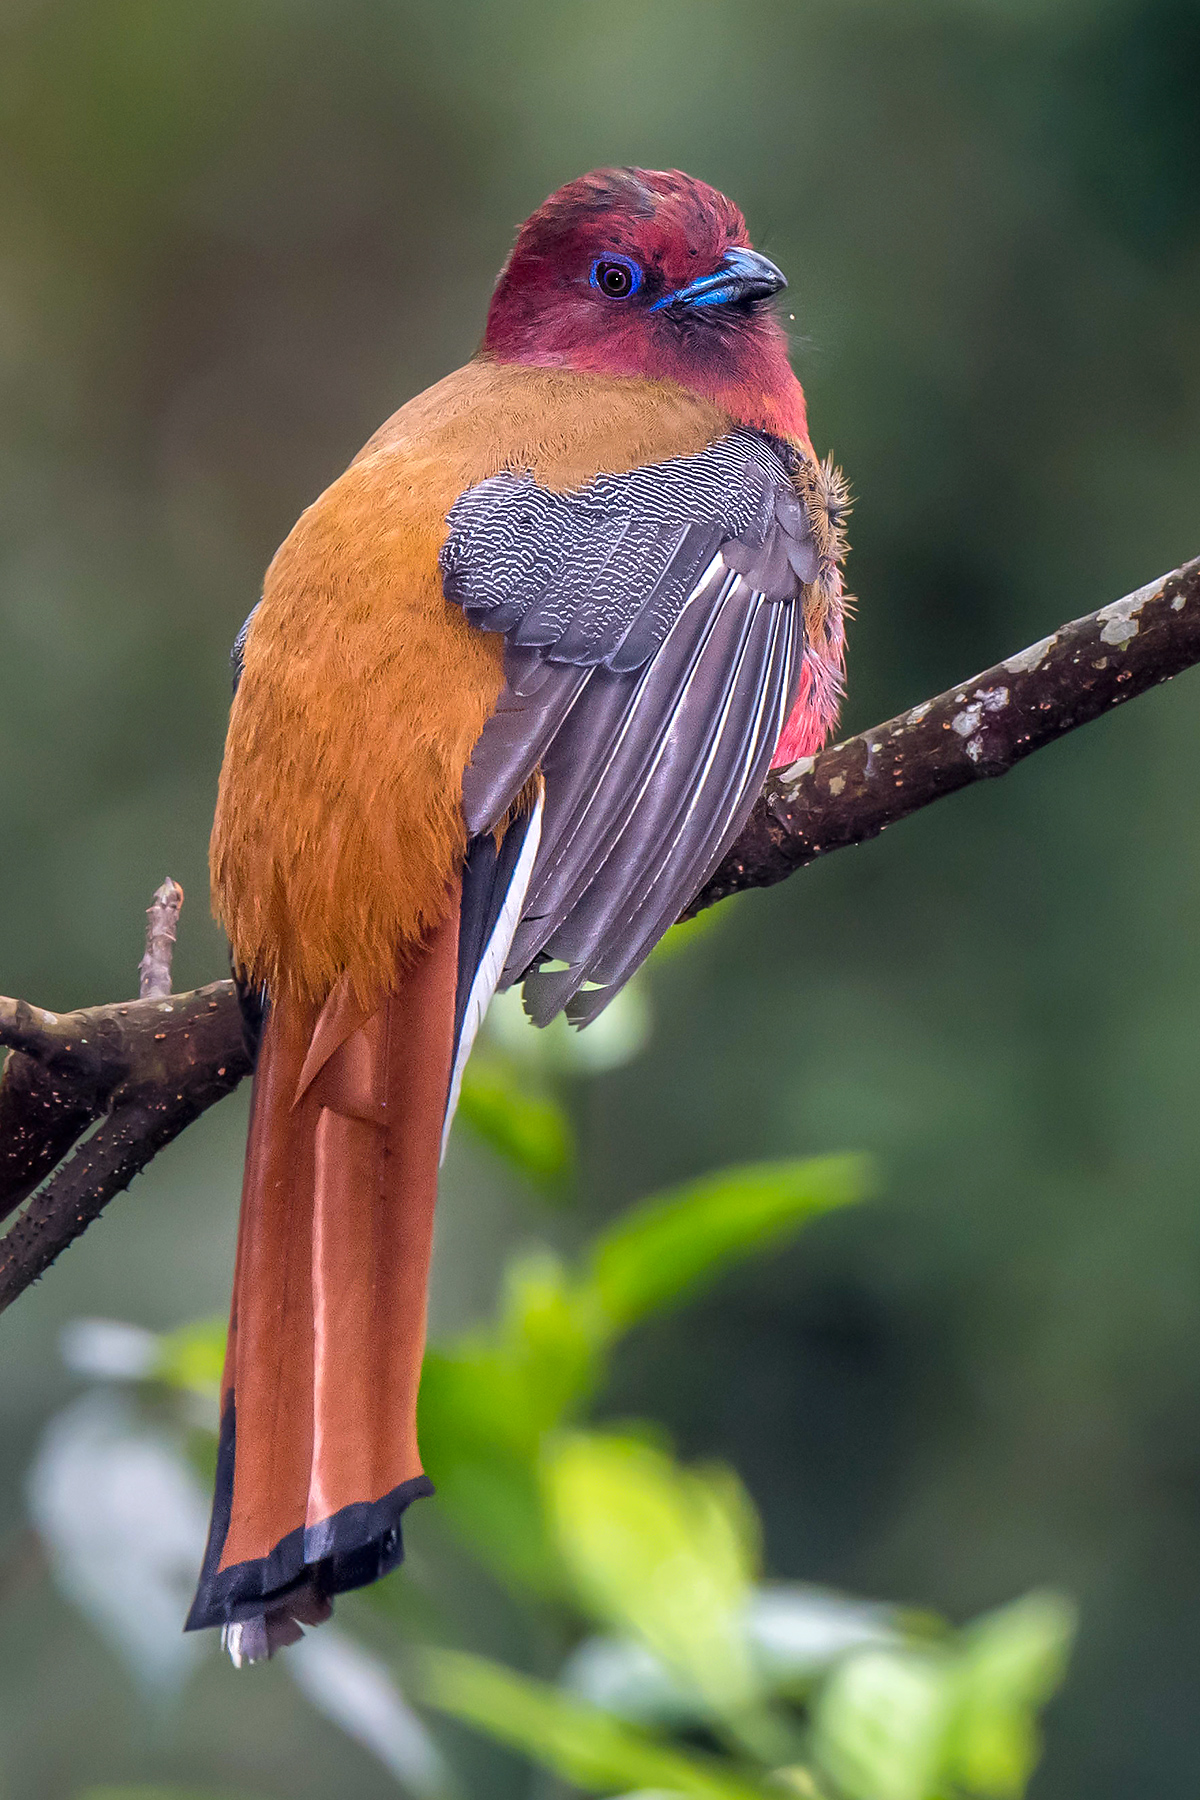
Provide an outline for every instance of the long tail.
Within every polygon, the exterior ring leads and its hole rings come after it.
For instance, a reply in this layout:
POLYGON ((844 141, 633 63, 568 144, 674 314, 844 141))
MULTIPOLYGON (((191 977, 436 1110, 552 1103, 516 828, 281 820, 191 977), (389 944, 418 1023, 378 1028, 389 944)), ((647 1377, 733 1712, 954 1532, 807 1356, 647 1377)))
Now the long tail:
POLYGON ((216 1491, 208 1546, 187 1629, 221 1626, 235 1662, 259 1660, 329 1614, 332 1595, 380 1577, 402 1559, 401 1518, 410 1501, 433 1490, 421 1467, 415 1425, 439 1154, 455 1050, 460 906, 455 892, 449 918, 373 1009, 363 1009, 339 986, 318 1014, 281 999, 268 1013, 255 1080, 223 1394, 216 1491))
POLYGON ((539 842, 543 800, 539 791, 498 840, 490 833, 472 840, 448 901, 446 920, 373 1007, 358 1007, 343 984, 317 1013, 281 999, 269 1010, 256 1070, 224 1380, 215 1496, 208 1546, 187 1629, 220 1626, 234 1662, 259 1661, 329 1615, 334 1594, 375 1580, 402 1560, 401 1518, 410 1501, 434 1491, 422 1468, 416 1434, 416 1404, 425 1334, 426 1292, 440 1154, 472 1041, 505 965, 539 842))

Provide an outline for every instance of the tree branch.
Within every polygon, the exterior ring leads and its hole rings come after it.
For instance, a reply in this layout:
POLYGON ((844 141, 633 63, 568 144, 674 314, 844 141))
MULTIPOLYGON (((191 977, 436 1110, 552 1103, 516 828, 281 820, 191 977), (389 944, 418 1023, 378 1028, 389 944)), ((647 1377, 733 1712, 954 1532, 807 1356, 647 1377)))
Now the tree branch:
MULTIPOLYGON (((745 888, 771 885, 824 854, 876 837, 886 826, 974 781, 1003 774, 1033 751, 1200 661, 1200 557, 900 716, 772 775, 743 833, 685 917, 745 888)), ((0 1243, 0 1311, 22 1292, 166 1144, 251 1070, 235 988, 229 980, 170 998, 170 960, 183 890, 166 881, 148 911, 147 951, 141 967, 143 998, 56 1016, 18 1000, 0 999, 0 1043, 12 1051, 0 1079, 0 1219, 34 1196, 0 1243)))
POLYGON ((139 972, 144 998, 57 1015, 19 1000, 0 998, 0 1042, 11 1050, 0 1079, 0 1219, 8 1215, 49 1179, 0 1242, 0 1311, 38 1277, 150 1160, 202 1112, 232 1090, 250 1069, 233 982, 226 981, 170 998, 171 958, 183 889, 169 879, 158 890, 148 911, 147 947, 139 972))
POLYGON ((743 889, 772 885, 825 854, 875 838, 889 825, 972 782, 1005 774, 1037 749, 1200 662, 1200 561, 1199 557, 1138 591, 1060 628, 1057 632, 972 678, 886 722, 772 774, 740 837, 684 916, 688 917, 743 889))

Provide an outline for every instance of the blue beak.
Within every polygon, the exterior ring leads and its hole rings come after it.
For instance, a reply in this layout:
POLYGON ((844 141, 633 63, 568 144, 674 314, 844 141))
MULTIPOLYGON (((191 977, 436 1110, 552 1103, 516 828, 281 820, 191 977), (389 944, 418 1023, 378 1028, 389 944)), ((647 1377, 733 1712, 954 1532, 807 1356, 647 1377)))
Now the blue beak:
POLYGON ((751 249, 733 248, 724 255, 716 271, 660 298, 650 310, 735 304, 741 302, 768 298, 786 288, 788 283, 781 271, 766 257, 751 249))

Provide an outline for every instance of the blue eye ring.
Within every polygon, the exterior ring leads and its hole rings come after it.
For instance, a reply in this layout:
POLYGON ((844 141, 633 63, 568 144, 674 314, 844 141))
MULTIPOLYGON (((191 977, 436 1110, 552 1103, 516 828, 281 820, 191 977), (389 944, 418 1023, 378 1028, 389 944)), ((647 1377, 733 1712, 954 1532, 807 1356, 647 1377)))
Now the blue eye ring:
POLYGON ((612 255, 595 260, 590 268, 589 284, 607 299, 620 300, 628 299, 638 292, 643 282, 643 271, 634 261, 621 255, 612 255))

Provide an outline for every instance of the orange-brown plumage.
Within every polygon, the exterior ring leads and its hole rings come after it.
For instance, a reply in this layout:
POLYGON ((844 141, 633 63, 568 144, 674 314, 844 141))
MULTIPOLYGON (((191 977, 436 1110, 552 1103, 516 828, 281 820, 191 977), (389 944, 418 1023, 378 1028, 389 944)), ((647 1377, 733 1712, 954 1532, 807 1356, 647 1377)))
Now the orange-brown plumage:
POLYGON ((391 980, 398 946, 415 946, 443 915, 447 883, 466 846, 460 796, 463 770, 502 686, 501 639, 473 630, 443 594, 437 562, 451 505, 465 489, 505 468, 529 468, 542 485, 562 490, 581 486, 599 470, 624 470, 702 449, 729 429, 728 414, 670 384, 508 365, 480 357, 402 407, 300 519, 268 569, 262 602, 247 636, 243 677, 231 713, 211 848, 214 908, 228 933, 237 967, 255 982, 319 1004, 343 975, 363 999, 391 980))

